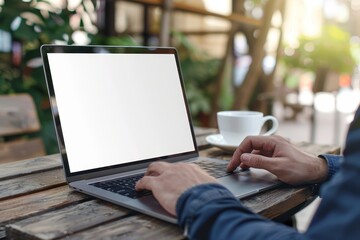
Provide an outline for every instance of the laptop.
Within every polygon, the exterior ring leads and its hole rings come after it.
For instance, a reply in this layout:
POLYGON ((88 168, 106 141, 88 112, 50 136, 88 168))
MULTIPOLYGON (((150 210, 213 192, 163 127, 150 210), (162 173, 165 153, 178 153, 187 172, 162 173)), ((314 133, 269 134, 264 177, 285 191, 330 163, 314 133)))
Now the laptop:
POLYGON ((57 137, 67 183, 71 188, 84 193, 175 224, 177 219, 165 211, 149 191, 135 192, 134 187, 135 182, 142 177, 148 165, 154 161, 179 162, 192 162, 202 166, 239 199, 279 185, 279 181, 268 172, 254 169, 247 171, 237 170, 231 174, 226 172, 226 162, 218 159, 199 157, 194 131, 187 101, 177 52, 175 48, 145 47, 44 45, 41 48, 43 64, 57 137))

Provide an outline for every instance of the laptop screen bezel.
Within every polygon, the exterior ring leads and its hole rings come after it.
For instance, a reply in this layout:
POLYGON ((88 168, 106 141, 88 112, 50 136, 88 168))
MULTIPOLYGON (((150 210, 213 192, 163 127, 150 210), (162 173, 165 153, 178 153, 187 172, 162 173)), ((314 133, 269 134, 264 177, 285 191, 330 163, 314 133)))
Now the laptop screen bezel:
POLYGON ((152 162, 157 161, 175 162, 199 156, 192 122, 191 115, 186 96, 184 83, 177 51, 175 48, 169 47, 134 47, 114 46, 92 45, 81 46, 77 45, 59 45, 47 44, 42 46, 40 50, 43 61, 43 66, 50 102, 55 130, 57 137, 58 145, 62 160, 67 182, 69 182, 98 177, 145 168, 152 162), (70 171, 69 163, 62 131, 61 126, 61 117, 58 116, 57 109, 56 98, 51 74, 48 56, 49 53, 90 53, 88 54, 106 53, 113 54, 111 53, 148 54, 172 54, 175 58, 184 102, 188 119, 189 127, 191 132, 194 149, 193 151, 185 152, 178 154, 153 158, 122 164, 108 166, 94 169, 75 172, 70 171))

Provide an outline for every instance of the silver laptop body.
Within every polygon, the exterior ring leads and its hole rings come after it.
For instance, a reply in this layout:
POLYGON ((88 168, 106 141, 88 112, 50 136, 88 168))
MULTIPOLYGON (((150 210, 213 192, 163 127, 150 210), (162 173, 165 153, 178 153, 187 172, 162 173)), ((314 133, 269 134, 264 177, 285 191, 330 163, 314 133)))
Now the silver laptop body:
MULTIPOLYGON (((202 160, 225 163, 221 160, 199 157, 195 137, 185 93, 183 81, 176 49, 172 48, 144 47, 44 45, 41 48, 44 69, 60 151, 62 158, 66 179, 70 187, 84 193, 175 224, 176 219, 165 211, 151 194, 135 199, 94 186, 95 183, 144 173, 151 162, 164 161, 172 163, 181 161, 194 162, 202 160)), ((251 171, 238 171, 231 175, 219 178, 218 181, 240 198, 277 186, 280 182, 266 172, 252 169, 251 171)))

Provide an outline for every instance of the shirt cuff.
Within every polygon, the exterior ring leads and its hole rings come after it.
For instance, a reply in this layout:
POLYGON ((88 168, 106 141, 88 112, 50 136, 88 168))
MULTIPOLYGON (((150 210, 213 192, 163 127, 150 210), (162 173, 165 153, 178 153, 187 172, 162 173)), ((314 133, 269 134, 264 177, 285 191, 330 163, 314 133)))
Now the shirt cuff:
POLYGON ((328 176, 326 180, 327 181, 329 181, 338 171, 342 162, 343 162, 343 156, 327 154, 321 154, 323 155, 319 155, 319 156, 327 161, 328 169, 328 176))

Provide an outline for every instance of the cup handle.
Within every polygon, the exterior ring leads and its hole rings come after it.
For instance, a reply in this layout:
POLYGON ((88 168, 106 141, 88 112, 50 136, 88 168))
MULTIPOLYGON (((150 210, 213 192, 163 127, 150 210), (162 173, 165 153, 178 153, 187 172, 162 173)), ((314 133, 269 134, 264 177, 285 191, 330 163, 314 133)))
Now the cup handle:
POLYGON ((268 136, 274 134, 278 128, 279 124, 277 119, 273 116, 268 115, 263 118, 263 124, 264 126, 265 122, 270 121, 268 120, 272 121, 273 125, 272 123, 272 128, 268 130, 268 131, 261 135, 266 136, 268 136))

